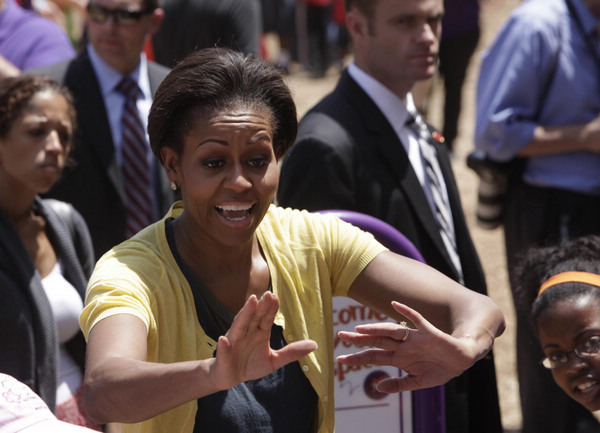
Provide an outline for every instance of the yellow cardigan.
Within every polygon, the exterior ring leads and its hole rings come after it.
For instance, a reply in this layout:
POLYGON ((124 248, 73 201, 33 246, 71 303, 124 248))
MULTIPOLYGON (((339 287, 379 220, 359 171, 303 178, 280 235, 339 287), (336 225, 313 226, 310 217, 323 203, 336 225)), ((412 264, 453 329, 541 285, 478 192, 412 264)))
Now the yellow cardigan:
MULTIPOLYGON (((280 298, 280 309, 274 322, 283 328, 283 335, 287 342, 309 338, 318 342, 318 349, 299 361, 302 368, 319 397, 319 433, 330 433, 334 432, 332 296, 346 296, 352 282, 371 260, 386 249, 370 235, 330 215, 323 215, 271 206, 257 230, 258 239, 267 260, 271 276, 273 291, 280 298)), ((85 307, 79 321, 86 337, 94 325, 104 318, 117 314, 131 314, 141 319, 148 328, 148 362, 172 363, 212 357, 217 343, 206 335, 198 322, 191 288, 172 255, 165 233, 165 222, 182 214, 183 204, 177 201, 162 220, 148 227, 131 239, 113 248, 99 260, 89 283, 85 307)), ((124 432, 151 433, 193 432, 197 402, 192 401, 144 422, 124 426, 124 432)))

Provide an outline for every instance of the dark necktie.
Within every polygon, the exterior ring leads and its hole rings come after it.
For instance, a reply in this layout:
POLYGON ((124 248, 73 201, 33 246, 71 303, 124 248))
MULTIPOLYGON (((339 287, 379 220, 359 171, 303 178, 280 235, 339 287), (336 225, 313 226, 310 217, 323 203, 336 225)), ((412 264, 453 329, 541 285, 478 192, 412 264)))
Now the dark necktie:
POLYGON ((410 113, 405 125, 416 135, 419 145, 425 176, 425 192, 439 228, 440 234, 450 257, 460 277, 460 282, 463 282, 462 268, 457 251, 455 234, 450 205, 447 199, 442 182, 443 176, 437 158, 436 151, 431 141, 432 137, 431 133, 422 118, 417 114, 410 113))
POLYGON ((136 102, 141 92, 136 82, 127 75, 121 81, 115 89, 124 95, 125 101, 121 120, 123 140, 122 145, 122 169, 124 188, 127 201, 126 206, 127 213, 125 237, 129 238, 152 222, 151 209, 152 198, 151 191, 150 169, 147 157, 148 145, 146 139, 145 129, 138 112, 136 102))

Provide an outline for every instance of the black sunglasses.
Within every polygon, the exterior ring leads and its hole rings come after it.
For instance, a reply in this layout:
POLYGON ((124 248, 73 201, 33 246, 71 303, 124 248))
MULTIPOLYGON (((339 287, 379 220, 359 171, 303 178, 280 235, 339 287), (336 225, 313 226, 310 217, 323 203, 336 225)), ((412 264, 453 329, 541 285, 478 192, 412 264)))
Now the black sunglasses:
POLYGON ((90 2, 87 6, 87 10, 90 20, 96 23, 104 23, 108 20, 109 16, 112 16, 114 22, 118 25, 125 25, 123 26, 133 25, 139 22, 143 15, 152 13, 154 9, 131 10, 127 9, 110 9, 95 3, 90 2))

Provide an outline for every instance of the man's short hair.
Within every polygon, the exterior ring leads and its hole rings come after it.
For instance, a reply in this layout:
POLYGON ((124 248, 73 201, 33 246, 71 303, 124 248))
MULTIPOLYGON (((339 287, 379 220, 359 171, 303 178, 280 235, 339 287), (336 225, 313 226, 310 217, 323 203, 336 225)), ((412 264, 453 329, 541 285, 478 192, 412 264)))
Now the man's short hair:
POLYGON ((374 17, 374 13, 375 7, 379 0, 344 0, 345 8, 347 12, 354 8, 356 9, 371 21, 374 17))

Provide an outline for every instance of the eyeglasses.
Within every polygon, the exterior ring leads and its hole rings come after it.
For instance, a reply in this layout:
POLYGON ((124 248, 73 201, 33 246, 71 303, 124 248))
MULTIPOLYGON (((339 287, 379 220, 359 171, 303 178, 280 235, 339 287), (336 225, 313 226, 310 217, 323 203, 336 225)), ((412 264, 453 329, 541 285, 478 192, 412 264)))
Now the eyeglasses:
POLYGON ((94 23, 104 23, 108 20, 109 16, 112 16, 113 20, 117 25, 130 26, 139 22, 143 15, 149 14, 153 12, 153 9, 132 10, 126 9, 113 9, 107 8, 96 3, 92 3, 90 2, 87 7, 88 16, 94 23))
POLYGON ((552 353, 542 360, 542 364, 545 368, 552 369, 561 367, 568 364, 569 354, 573 353, 581 359, 583 359, 594 355, 600 351, 600 336, 593 336, 583 342, 572 350, 567 352, 554 352, 552 353))

